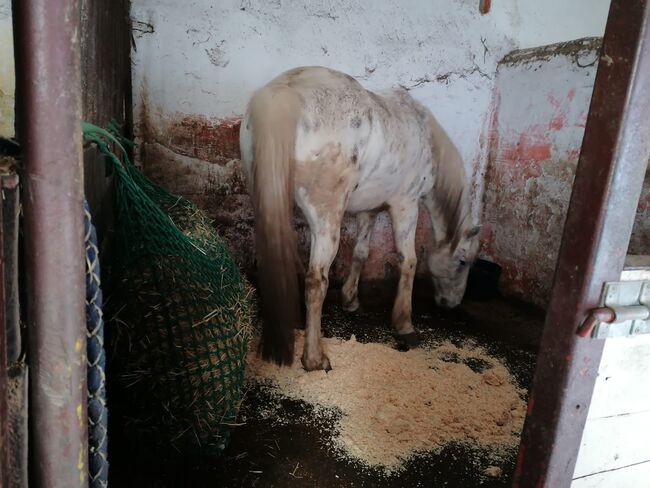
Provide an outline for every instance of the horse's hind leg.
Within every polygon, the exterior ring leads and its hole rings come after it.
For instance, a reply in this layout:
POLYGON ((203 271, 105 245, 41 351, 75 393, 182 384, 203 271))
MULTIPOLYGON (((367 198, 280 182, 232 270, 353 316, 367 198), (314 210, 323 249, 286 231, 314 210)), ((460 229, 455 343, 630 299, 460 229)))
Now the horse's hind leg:
POLYGON ((329 360, 323 348, 321 340, 321 327, 322 307, 327 291, 329 283, 328 275, 330 267, 338 249, 340 233, 340 219, 338 223, 332 222, 312 232, 311 252, 309 268, 305 278, 305 292, 307 315, 305 334, 305 340, 302 361, 303 366, 307 371, 322 369, 327 371, 331 369, 329 360))
POLYGON ((396 297, 392 313, 392 321, 397 341, 408 347, 414 347, 418 345, 418 338, 411 321, 412 307, 412 296, 413 284, 416 268, 415 234, 418 216, 418 201, 398 202, 390 205, 390 212, 396 246, 400 261, 400 278, 396 297))
POLYGON ((307 315, 302 363, 305 370, 331 369, 329 360, 324 350, 321 339, 321 327, 322 307, 329 284, 329 270, 339 248, 341 220, 347 203, 351 185, 348 166, 340 154, 340 149, 325 148, 319 158, 324 160, 322 174, 317 178, 304 178, 299 174, 303 171, 309 171, 306 166, 297 165, 298 181, 305 179, 315 182, 302 186, 298 184, 296 199, 309 224, 311 233, 311 247, 309 267, 305 277, 305 292, 307 315))
POLYGON ((376 213, 368 212, 361 212, 356 215, 357 229, 357 238, 353 253, 353 259, 350 272, 342 289, 343 308, 348 311, 355 311, 359 308, 358 291, 358 286, 360 274, 364 264, 369 254, 369 246, 372 227, 376 213))

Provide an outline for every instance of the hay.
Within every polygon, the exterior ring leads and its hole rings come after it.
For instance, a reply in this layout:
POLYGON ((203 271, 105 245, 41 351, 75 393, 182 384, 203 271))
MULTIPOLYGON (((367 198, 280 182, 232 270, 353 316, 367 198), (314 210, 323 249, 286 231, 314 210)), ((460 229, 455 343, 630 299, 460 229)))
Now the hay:
POLYGON ((161 452, 174 451, 186 454, 220 454, 225 447, 241 401, 245 359, 252 328, 254 305, 252 288, 240 274, 226 247, 203 212, 187 200, 169 193, 146 178, 131 164, 122 148, 123 162, 110 150, 107 140, 121 147, 120 142, 101 129, 86 125, 85 136, 96 143, 113 164, 116 176, 117 223, 115 240, 116 256, 113 269, 114 292, 110 299, 107 312, 110 318, 110 351, 109 394, 114 394, 112 412, 123 421, 127 437, 146 444, 161 452))

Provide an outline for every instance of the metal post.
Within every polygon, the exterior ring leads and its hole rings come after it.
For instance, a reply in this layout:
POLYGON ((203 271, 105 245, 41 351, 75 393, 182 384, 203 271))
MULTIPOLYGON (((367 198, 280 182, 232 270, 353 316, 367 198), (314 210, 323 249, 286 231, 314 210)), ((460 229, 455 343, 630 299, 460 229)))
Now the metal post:
POLYGON ((620 280, 650 151, 650 8, 647 0, 630 0, 611 3, 593 95, 556 270, 555 279, 524 429, 513 486, 519 488, 562 488, 570 485, 603 348, 605 342, 577 336, 577 329, 589 310, 597 306, 603 282, 620 280))
MULTIPOLYGON (((5 294, 5 283, 4 279, 5 271, 5 260, 0 258, 0 486, 7 486, 10 478, 9 467, 9 463, 10 455, 9 451, 10 443, 8 436, 9 415, 7 397, 9 379, 7 369, 8 364, 7 351, 7 330, 6 326, 7 322, 6 317, 7 302, 5 294)), ((3 233, 0 231, 0 255, 4 259, 3 233)), ((0 204, 0 230, 4 222, 3 208, 0 204)))
POLYGON ((24 149, 24 213, 30 388, 30 456, 32 483, 38 487, 87 487, 87 433, 85 335, 85 285, 83 225, 83 195, 79 29, 80 14, 78 0, 31 0, 14 2, 16 70, 18 91, 17 110, 19 116, 18 137, 24 149))

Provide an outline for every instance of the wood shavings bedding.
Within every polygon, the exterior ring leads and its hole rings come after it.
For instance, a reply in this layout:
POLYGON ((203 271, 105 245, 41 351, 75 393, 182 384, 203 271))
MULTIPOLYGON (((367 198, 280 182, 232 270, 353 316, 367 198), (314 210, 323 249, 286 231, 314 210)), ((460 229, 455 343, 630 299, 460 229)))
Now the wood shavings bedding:
POLYGON ((262 382, 271 385, 277 395, 308 402, 317 412, 334 408, 341 412, 331 445, 338 453, 371 467, 380 468, 387 474, 399 471, 406 460, 419 453, 439 451, 450 442, 464 442, 504 454, 517 446, 527 407, 523 399, 524 391, 516 387, 506 367, 479 347, 458 347, 449 342, 404 352, 397 351, 385 344, 357 342, 353 335, 350 340, 325 339, 325 346, 334 369, 328 373, 321 371, 307 373, 302 369, 299 357, 302 351, 303 332, 296 331, 296 360, 291 368, 281 368, 262 361, 254 354, 255 344, 250 349, 246 374, 249 382, 262 382), (471 369, 466 363, 480 363, 483 367, 471 369))

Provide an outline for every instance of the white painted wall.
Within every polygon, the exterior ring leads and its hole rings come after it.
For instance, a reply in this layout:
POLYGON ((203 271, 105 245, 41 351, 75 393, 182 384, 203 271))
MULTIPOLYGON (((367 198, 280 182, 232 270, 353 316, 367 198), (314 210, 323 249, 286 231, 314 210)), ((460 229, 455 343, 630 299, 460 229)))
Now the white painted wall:
POLYGON ((348 72, 372 90, 400 84, 410 88, 413 95, 433 111, 458 146, 470 173, 485 157, 485 137, 497 62, 512 49, 562 41, 590 35, 602 35, 609 0, 555 0, 548 2, 510 0, 494 2, 490 14, 480 15, 477 0, 399 0, 391 1, 351 0, 317 0, 308 2, 296 0, 196 0, 181 2, 166 0, 132 0, 137 49, 133 54, 134 67, 135 121, 141 120, 141 110, 145 101, 150 127, 164 126, 164 119, 181 114, 200 115, 213 119, 241 115, 252 91, 286 69, 301 65, 323 65, 348 72))
POLYGON ((14 68, 13 42, 11 8, 11 0, 0 0, 0 136, 7 137, 12 137, 14 134, 14 93, 15 89, 14 68))
POLYGON ((603 35, 606 20, 611 0, 499 0, 492 3, 492 13, 495 18, 495 23, 500 30, 507 33, 508 37, 514 41, 518 48, 529 48, 586 37, 599 37, 603 35))
POLYGON ((483 184, 482 240, 484 256, 502 266, 501 285, 504 292, 544 307, 548 302, 567 210, 593 88, 601 42, 592 39, 558 44, 544 49, 534 48, 519 50, 506 57, 499 66, 494 89, 493 115, 490 130, 490 156, 484 168, 477 168, 483 184))
POLYGON ((174 2, 157 0, 134 0, 132 8, 132 17, 153 26, 154 33, 136 36, 137 50, 133 55, 136 101, 146 98, 153 117, 176 113, 202 114, 216 119, 241 114, 252 91, 286 69, 301 65, 323 65, 348 72, 372 90, 401 84, 412 89, 412 93, 434 111, 458 144, 469 168, 481 156, 480 139, 491 99, 492 81, 497 61, 515 46, 497 27, 494 16, 480 16, 476 2, 439 0, 424 2, 416 0, 385 2, 357 0, 319 0, 308 2, 293 0, 239 0, 174 2))

